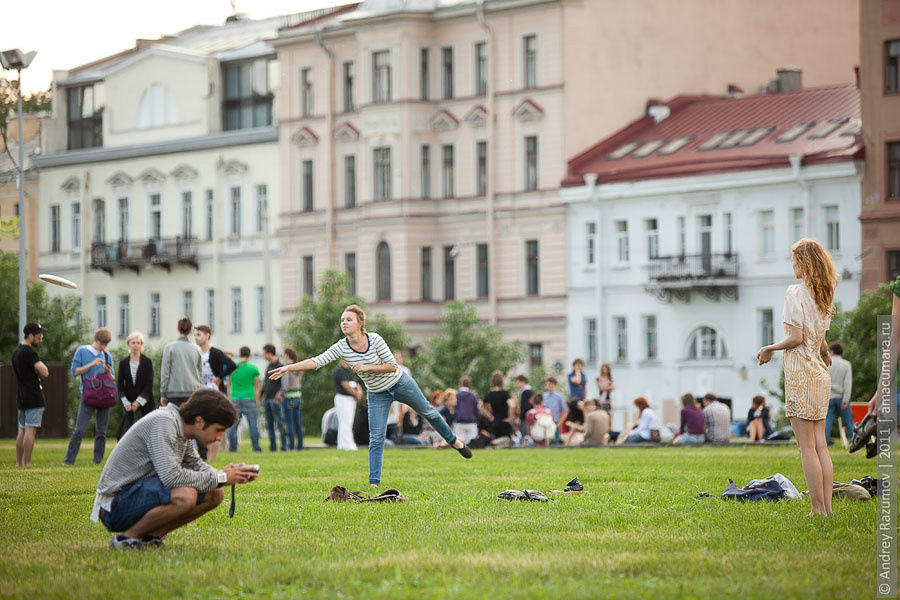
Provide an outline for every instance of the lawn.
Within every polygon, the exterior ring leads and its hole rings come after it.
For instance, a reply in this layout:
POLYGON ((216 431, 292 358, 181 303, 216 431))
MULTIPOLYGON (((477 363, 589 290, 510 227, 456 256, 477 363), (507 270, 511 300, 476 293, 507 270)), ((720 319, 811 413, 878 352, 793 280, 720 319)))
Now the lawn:
MULTIPOLYGON (((341 453, 332 449, 311 449, 300 453, 252 454, 248 447, 235 455, 219 455, 218 466, 233 458, 261 464, 260 480, 237 489, 237 515, 229 520, 227 504, 167 538, 167 548, 117 553, 106 549, 111 535, 88 519, 100 468, 90 464, 90 442, 84 442, 76 467, 63 467, 64 441, 38 440, 33 469, 16 470, 12 440, 0 441, 0 596, 21 598, 212 597, 357 598, 680 598, 875 597, 875 502, 837 501, 831 518, 808 518, 809 501, 746 505, 696 497, 699 492, 721 493, 732 477, 738 484, 779 471, 805 490, 797 451, 793 446, 749 447, 484 450, 467 462, 452 450, 386 450, 382 489, 398 487, 409 500, 401 504, 323 503, 333 485, 367 489, 367 452, 341 453), (559 490, 575 475, 584 483, 587 494, 554 495, 550 503, 509 503, 495 499, 504 488, 559 490)), ((838 481, 875 473, 875 462, 835 448, 833 456, 838 481)))

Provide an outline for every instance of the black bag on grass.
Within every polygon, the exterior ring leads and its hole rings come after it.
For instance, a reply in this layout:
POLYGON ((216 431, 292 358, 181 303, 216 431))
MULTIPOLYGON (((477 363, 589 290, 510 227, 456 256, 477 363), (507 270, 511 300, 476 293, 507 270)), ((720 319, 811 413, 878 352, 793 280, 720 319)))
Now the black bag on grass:
POLYGON ((781 486, 774 480, 767 481, 761 484, 753 486, 747 486, 743 488, 738 488, 733 481, 729 479, 729 484, 725 491, 721 494, 721 499, 726 500, 737 500, 741 502, 752 501, 776 501, 785 497, 785 493, 781 486))

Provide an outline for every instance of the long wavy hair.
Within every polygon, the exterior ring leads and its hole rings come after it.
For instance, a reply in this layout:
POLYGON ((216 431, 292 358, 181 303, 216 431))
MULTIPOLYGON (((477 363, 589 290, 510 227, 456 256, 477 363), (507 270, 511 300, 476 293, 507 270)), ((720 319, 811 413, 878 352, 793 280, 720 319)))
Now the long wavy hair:
POLYGON ((835 290, 838 280, 835 266, 831 257, 818 241, 805 238, 796 242, 792 247, 792 255, 798 267, 802 279, 811 293, 820 314, 824 317, 831 316, 834 312, 835 308, 833 304, 835 290))

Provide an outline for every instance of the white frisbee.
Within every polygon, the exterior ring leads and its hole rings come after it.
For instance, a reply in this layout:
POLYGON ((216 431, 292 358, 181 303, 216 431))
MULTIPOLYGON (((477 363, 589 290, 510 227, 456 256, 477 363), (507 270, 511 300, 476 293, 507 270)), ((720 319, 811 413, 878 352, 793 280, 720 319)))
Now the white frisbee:
POLYGON ((40 274, 39 279, 45 282, 64 287, 72 289, 77 289, 77 284, 70 280, 55 275, 49 274, 40 274))

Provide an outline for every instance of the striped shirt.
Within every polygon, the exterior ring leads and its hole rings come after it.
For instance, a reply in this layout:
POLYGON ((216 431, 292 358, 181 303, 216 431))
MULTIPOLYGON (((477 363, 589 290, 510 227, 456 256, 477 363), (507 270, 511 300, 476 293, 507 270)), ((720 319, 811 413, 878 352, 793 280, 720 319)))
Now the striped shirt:
POLYGON ((101 508, 108 511, 116 494, 127 486, 149 476, 157 476, 167 488, 193 487, 200 493, 208 492, 217 487, 217 471, 200 459, 191 440, 184 438, 183 423, 179 410, 175 405, 170 404, 139 419, 126 433, 113 449, 104 467, 98 485, 91 520, 97 522, 101 508))
POLYGON ((731 435, 730 429, 731 415, 730 409, 724 404, 715 399, 702 409, 704 423, 706 427, 706 439, 710 442, 729 442, 731 435))
POLYGON ((364 371, 358 373, 369 392, 380 392, 388 390, 398 382, 403 374, 390 349, 381 336, 376 333, 366 333, 368 345, 366 351, 360 352, 353 349, 345 337, 333 345, 326 351, 312 359, 315 363, 317 369, 338 360, 344 360, 352 367, 358 364, 370 364, 375 365, 390 364, 397 368, 392 372, 384 373, 364 371))

